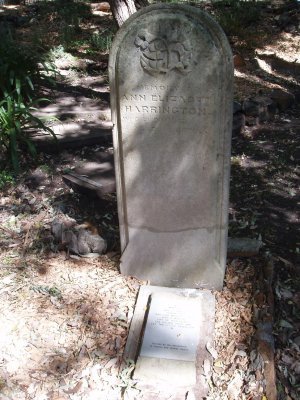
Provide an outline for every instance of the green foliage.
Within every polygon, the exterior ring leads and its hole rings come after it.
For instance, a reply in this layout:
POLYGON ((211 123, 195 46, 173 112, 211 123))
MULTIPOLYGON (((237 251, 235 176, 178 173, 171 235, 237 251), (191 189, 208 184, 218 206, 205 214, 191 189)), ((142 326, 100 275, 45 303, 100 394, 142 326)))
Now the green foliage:
POLYGON ((42 122, 43 121, 31 113, 36 110, 35 106, 41 101, 45 101, 46 99, 27 100, 26 103, 20 93, 16 96, 14 91, 7 94, 0 103, 0 148, 5 148, 7 151, 12 164, 13 169, 17 172, 19 171, 19 158, 20 146, 25 144, 30 155, 34 158, 36 157, 36 149, 28 135, 28 129, 37 128, 48 131, 55 138, 53 131, 42 122))
POLYGON ((32 157, 36 157, 36 150, 28 135, 28 129, 33 128, 37 128, 45 130, 54 135, 53 131, 49 128, 45 126, 42 120, 32 114, 37 104, 41 101, 47 101, 47 99, 38 99, 36 95, 35 84, 45 79, 51 79, 47 75, 50 71, 50 67, 42 60, 40 55, 30 47, 19 43, 15 40, 11 31, 7 29, 6 31, 2 31, 2 35, 0 43, 0 52, 1 56, 0 61, 0 150, 5 151, 15 171, 18 172, 19 168, 19 156, 21 145, 25 144, 28 151, 32 157))
POLYGON ((0 190, 4 188, 7 185, 13 184, 14 183, 14 179, 11 173, 11 172, 4 170, 2 171, 0 171, 0 190))
POLYGON ((240 35, 249 27, 254 24, 256 24, 259 19, 260 15, 260 8, 258 2, 255 0, 217 0, 213 2, 215 11, 215 16, 227 35, 240 35))
POLYGON ((71 54, 72 53, 67 52, 64 46, 63 45, 59 45, 59 46, 54 47, 48 52, 47 57, 50 62, 50 63, 54 63, 59 60, 62 59, 69 62, 70 64, 74 64, 77 60, 78 59, 71 54))
POLYGON ((4 40, 0 40, 0 52, 1 56, 0 61, 0 93, 1 97, 6 95, 14 90, 18 93, 22 95, 26 93, 29 97, 34 89, 32 80, 32 76, 36 73, 36 60, 28 53, 16 43, 12 36, 12 34, 9 30, 3 37, 4 40))
POLYGON ((103 52, 109 52, 109 51, 111 47, 114 35, 114 34, 115 33, 108 29, 105 30, 101 32, 94 32, 91 37, 90 41, 91 47, 95 49, 96 50, 103 52))

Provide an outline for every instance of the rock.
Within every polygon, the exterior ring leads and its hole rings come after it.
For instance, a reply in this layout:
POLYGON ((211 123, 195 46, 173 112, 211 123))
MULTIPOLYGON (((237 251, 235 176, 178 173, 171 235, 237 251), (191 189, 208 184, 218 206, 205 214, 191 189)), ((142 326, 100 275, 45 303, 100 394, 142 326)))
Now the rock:
POLYGON ((107 247, 107 243, 99 234, 92 230, 89 224, 77 225, 75 220, 65 218, 61 220, 55 219, 52 223, 51 227, 52 233, 57 243, 63 248, 67 248, 67 250, 74 254, 80 255, 84 255, 92 253, 102 254, 106 251, 107 247))
POLYGON ((244 100, 242 104, 242 109, 245 115, 247 116, 258 117, 258 104, 254 101, 250 99, 246 100, 244 100))
POLYGON ((89 231, 85 229, 80 229, 78 233, 78 238, 77 236, 78 244, 78 250, 79 254, 97 253, 101 254, 105 252, 107 247, 106 241, 101 237, 97 234, 94 234, 89 231))
POLYGON ((98 10, 104 12, 109 12, 110 10, 110 4, 107 2, 101 2, 98 6, 98 10))
POLYGON ((292 107, 295 101, 295 97, 292 93, 288 92, 285 92, 278 89, 276 89, 271 92, 270 97, 276 104, 278 108, 281 112, 286 110, 291 107, 292 107))
POLYGON ((239 112, 233 115, 232 135, 237 135, 241 133, 245 125, 245 116, 243 113, 239 112))
POLYGON ((100 3, 91 3, 91 6, 92 12, 96 12, 98 11, 105 12, 109 12, 110 10, 110 6, 108 2, 102 2, 100 3))
POLYGON ((154 4, 135 13, 119 30, 110 52, 110 67, 111 101, 118 201, 119 210, 121 249, 121 273, 150 281, 153 285, 197 288, 222 289, 225 264, 225 236, 227 229, 227 209, 229 178, 232 108, 232 82, 233 74, 232 55, 226 38, 219 26, 203 12, 194 7, 180 4, 154 4), (174 42, 174 27, 180 33, 178 41, 174 42))
POLYGON ((37 189, 39 186, 44 185, 46 184, 44 183, 48 183, 49 178, 49 174, 45 172, 40 168, 37 168, 25 178, 25 182, 27 186, 31 189, 37 189))
MULTIPOLYGON (((247 117, 251 117, 258 118, 258 122, 262 122, 269 121, 273 119, 276 112, 276 104, 271 98, 264 96, 258 96, 248 99, 243 102, 242 107, 244 113, 247 117)), ((251 119, 246 121, 251 125, 251 119)))
POLYGON ((242 111, 242 107, 241 103, 240 103, 236 101, 234 101, 233 104, 233 114, 237 114, 235 113, 240 112, 242 111))
POLYGON ((233 59, 234 67, 237 68, 244 67, 246 64, 244 58, 239 54, 235 54, 233 57, 233 59))
POLYGON ((249 257, 257 255, 259 251, 263 244, 262 241, 256 239, 248 238, 230 238, 229 236, 228 241, 228 250, 227 252, 229 257, 249 257))

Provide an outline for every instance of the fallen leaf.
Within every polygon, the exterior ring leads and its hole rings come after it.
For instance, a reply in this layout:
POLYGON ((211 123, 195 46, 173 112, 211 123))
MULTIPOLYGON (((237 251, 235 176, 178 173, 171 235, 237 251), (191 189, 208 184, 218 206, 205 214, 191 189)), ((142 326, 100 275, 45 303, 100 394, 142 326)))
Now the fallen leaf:
POLYGON ((279 322, 279 326, 283 328, 293 329, 294 328, 292 324, 285 320, 281 319, 279 322))
POLYGON ((206 348, 213 358, 216 359, 218 358, 218 354, 217 352, 211 344, 212 343, 208 342, 207 341, 206 348))
POLYGON ((203 367, 204 375, 207 376, 210 374, 211 366, 210 361, 207 359, 205 359, 203 363, 203 367))
POLYGON ((70 394, 75 394, 81 389, 82 385, 82 381, 78 381, 76 385, 71 389, 67 390, 64 390, 65 393, 70 394))
POLYGON ((231 381, 228 386, 227 391, 228 394, 231 399, 239 400, 241 398, 240 393, 243 384, 243 380, 240 374, 238 373, 231 381))

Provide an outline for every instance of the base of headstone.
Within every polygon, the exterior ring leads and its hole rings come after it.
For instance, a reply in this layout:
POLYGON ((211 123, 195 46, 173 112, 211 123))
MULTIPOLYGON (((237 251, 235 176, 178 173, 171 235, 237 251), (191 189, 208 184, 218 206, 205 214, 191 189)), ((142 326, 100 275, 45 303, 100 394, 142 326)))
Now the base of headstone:
POLYGON ((213 343, 215 308, 215 297, 210 291, 206 290, 159 287, 158 286, 150 286, 141 286, 137 300, 134 315, 132 320, 124 354, 124 359, 135 361, 136 365, 133 377, 137 382, 137 387, 158 388, 172 388, 173 393, 184 390, 193 392, 196 400, 206 395, 208 388, 203 367, 205 360, 212 365, 211 356, 206 347, 208 342, 213 343), (159 325, 160 320, 173 306, 174 316, 169 316, 167 326, 164 322, 161 334, 159 325), (183 339, 180 343, 181 334, 188 338, 187 343, 183 339), (173 327, 176 335, 179 339, 174 341, 173 327), (181 312, 186 305, 186 316, 181 312), (170 322, 174 318, 174 324, 170 328, 170 322))
POLYGON ((148 385, 156 385, 158 382, 163 385, 170 385, 178 387, 185 387, 194 386, 196 383, 196 367, 194 362, 175 360, 162 359, 151 357, 144 357, 140 356, 137 360, 133 378, 137 380, 147 382, 148 385))

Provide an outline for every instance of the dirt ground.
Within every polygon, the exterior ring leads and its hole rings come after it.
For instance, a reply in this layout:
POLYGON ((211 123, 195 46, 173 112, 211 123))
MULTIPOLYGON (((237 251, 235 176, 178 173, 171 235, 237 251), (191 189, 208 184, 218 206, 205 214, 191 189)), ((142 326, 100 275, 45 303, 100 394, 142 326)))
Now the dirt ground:
MULTIPOLYGON (((104 199, 82 195, 65 185, 62 174, 94 158, 97 152, 112 152, 112 142, 105 145, 62 150, 59 154, 41 153, 35 163, 24 159, 24 171, 15 182, 2 188, 0 203, 0 344, 0 399, 76 400, 107 399, 146 399, 149 394, 136 388, 130 376, 133 364, 123 365, 122 356, 138 290, 141 282, 134 278, 121 276, 119 272, 119 244, 116 196, 112 193, 104 199), (67 217, 73 218, 80 224, 88 222, 109 242, 107 254, 94 258, 86 258, 70 254, 56 243, 51 232, 53 219, 67 217)), ((299 153, 300 113, 299 106, 295 100, 291 106, 278 112, 270 122, 248 121, 241 131, 233 135, 229 218, 229 234, 233 237, 249 237, 261 240, 264 244, 257 257, 228 259, 224 290, 216 294, 217 303, 214 346, 216 353, 212 368, 205 373, 210 387, 207 400, 270 400, 268 384, 272 381, 269 365, 274 360, 261 347, 265 334, 274 338, 274 355, 278 400, 300 399, 300 299, 299 238, 298 192, 299 178, 297 164, 299 153)), ((274 88, 299 96, 300 40, 294 16, 299 17, 299 11, 266 6, 262 8, 260 17, 251 28, 252 35, 243 28, 240 35, 232 34, 230 40, 236 60, 235 77, 235 100, 240 102, 258 94, 268 96, 274 88)), ((106 75, 107 57, 101 56, 101 70, 61 69, 68 72, 59 79, 77 87, 90 75, 106 75)), ((112 24, 110 13, 95 8, 93 17, 80 21, 82 32, 95 25, 96 18, 106 28, 112 24)), ((85 64, 87 46, 81 42, 72 53, 85 64)), ((55 32, 57 21, 53 16, 36 14, 34 18, 43 18, 55 32)), ((163 394, 158 391, 156 399, 172 399, 172 393, 163 394)), ((24 7, 20 13, 29 13, 33 9, 24 7)), ((211 13, 211 5, 204 6, 211 13)), ((54 45, 59 40, 53 35, 54 45)))

